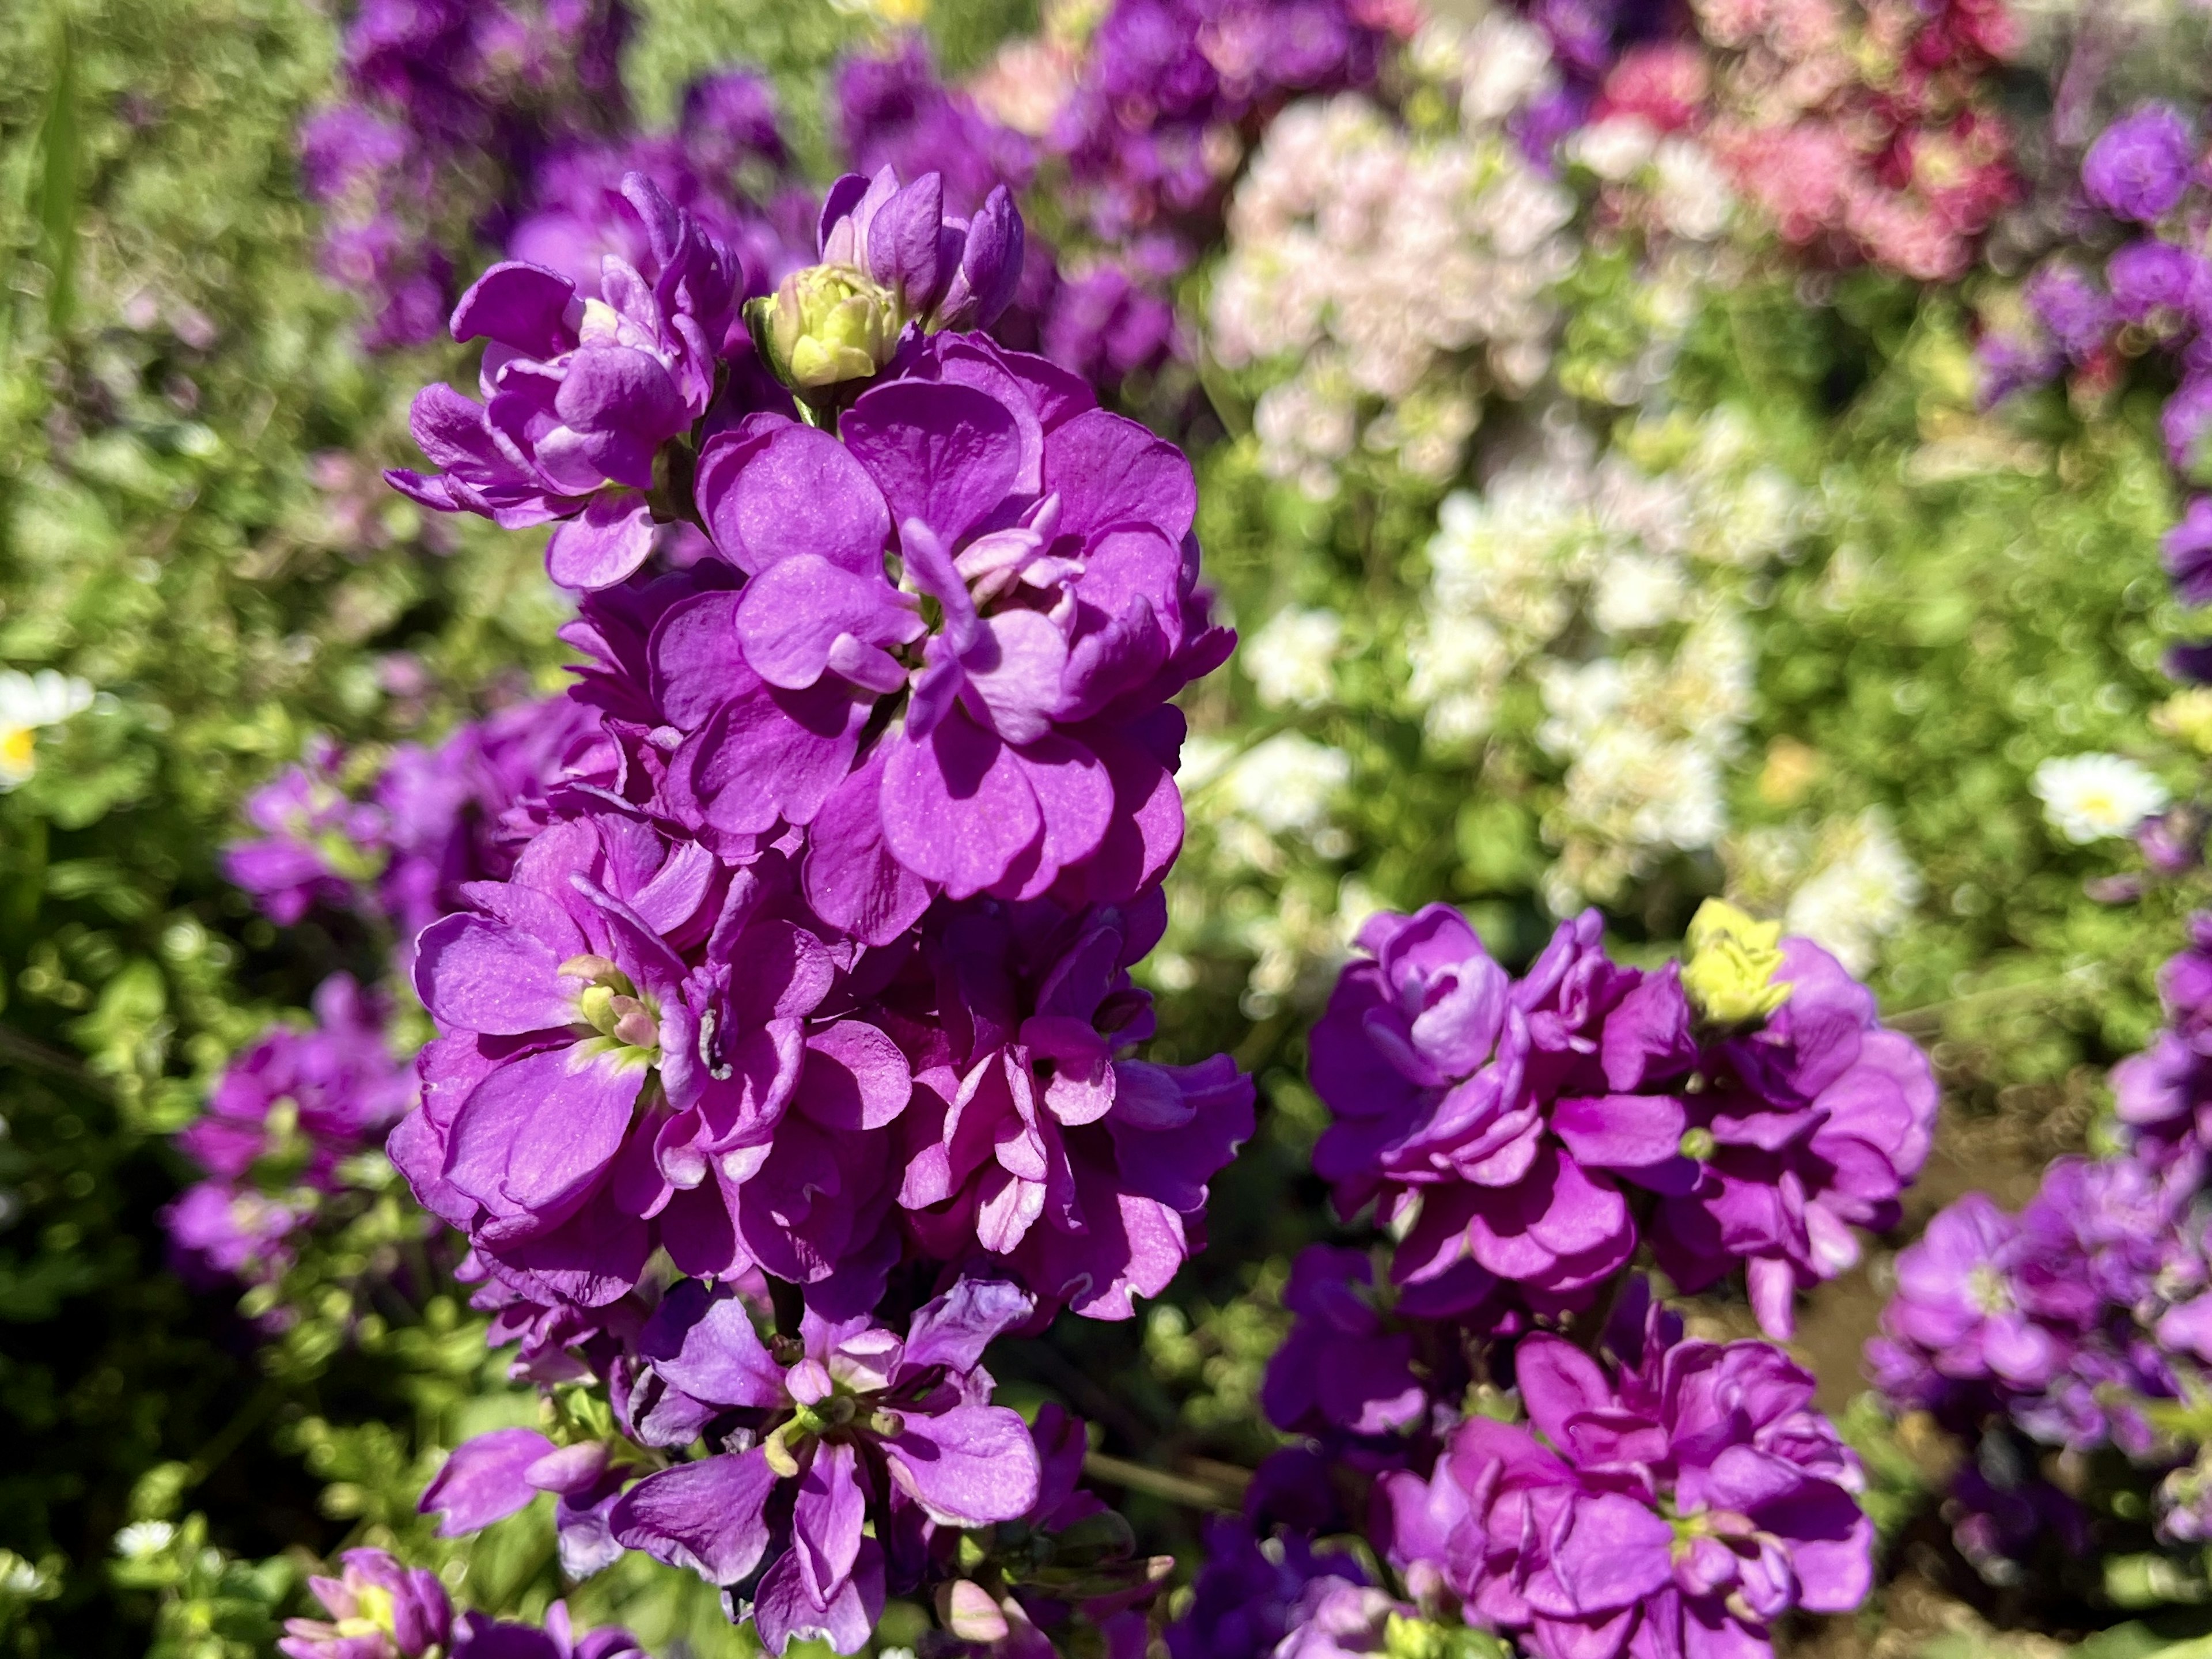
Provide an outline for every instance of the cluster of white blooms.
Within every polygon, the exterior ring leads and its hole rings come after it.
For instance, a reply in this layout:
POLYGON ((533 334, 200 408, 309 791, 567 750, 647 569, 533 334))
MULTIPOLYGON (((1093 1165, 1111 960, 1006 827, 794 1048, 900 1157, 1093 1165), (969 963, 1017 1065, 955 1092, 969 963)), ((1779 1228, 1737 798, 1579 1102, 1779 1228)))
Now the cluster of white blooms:
POLYGON ((2172 799, 2165 784, 2137 763, 2115 754, 2094 753, 2045 760, 2031 779, 2031 790, 2042 803, 2048 823, 2069 841, 2079 844, 2131 834, 2145 819, 2164 811, 2172 799))
POLYGON ((1334 671, 1343 637, 1343 621, 1334 611, 1290 606, 1279 611, 1244 643, 1239 659, 1264 708, 1317 708, 1330 701, 1334 690, 1334 671))
POLYGON ((1519 396, 1540 381, 1549 365, 1558 315, 1550 292, 1576 261, 1572 196, 1530 166, 1504 130, 1504 120, 1551 82, 1553 65, 1541 33, 1502 13, 1441 43, 1433 33, 1416 63, 1449 70, 1461 88, 1459 126, 1441 137, 1418 136, 1358 94, 1291 105, 1272 122, 1228 213, 1228 254, 1216 277, 1209 310, 1211 351, 1231 368, 1295 358, 1295 373, 1262 394, 1254 414, 1262 463, 1272 476, 1296 479, 1317 497, 1334 492, 1337 467, 1359 447, 1390 457, 1412 474, 1442 480, 1457 470, 1486 386, 1519 396))
POLYGON ((1276 875, 1285 867, 1285 844, 1303 844, 1323 858, 1340 858, 1350 850, 1350 839, 1333 818, 1334 799, 1351 781, 1351 761, 1342 751, 1288 730, 1241 750, 1222 739, 1194 735, 1185 746, 1180 774, 1193 823, 1212 830, 1218 852, 1231 862, 1276 875))
POLYGON ((1723 410, 1689 430, 1655 422, 1600 459, 1577 427, 1555 426, 1542 453, 1505 467, 1482 490, 1449 496, 1428 550, 1431 585, 1409 642, 1408 694, 1438 748, 1462 747, 1490 732, 1502 694, 1516 681, 1535 685, 1544 710, 1536 743, 1565 772, 1561 796, 1544 827, 1559 855, 1547 879, 1547 900, 1560 909, 1615 896, 1660 855, 1712 847, 1726 827, 1723 776, 1753 711, 1753 651, 1740 612, 1745 580, 1794 539, 1808 509, 1793 483, 1760 462, 1742 416, 1723 410), (1666 452, 1664 469, 1648 472, 1629 458, 1641 448, 1666 452))
POLYGON ((1760 912, 1779 912, 1787 933, 1808 937, 1829 951, 1854 975, 1863 977, 1876 965, 1881 945, 1902 929, 1924 891, 1921 873, 1903 846, 1887 811, 1875 807, 1820 822, 1759 827, 1732 838, 1727 851, 1730 896, 1760 912))

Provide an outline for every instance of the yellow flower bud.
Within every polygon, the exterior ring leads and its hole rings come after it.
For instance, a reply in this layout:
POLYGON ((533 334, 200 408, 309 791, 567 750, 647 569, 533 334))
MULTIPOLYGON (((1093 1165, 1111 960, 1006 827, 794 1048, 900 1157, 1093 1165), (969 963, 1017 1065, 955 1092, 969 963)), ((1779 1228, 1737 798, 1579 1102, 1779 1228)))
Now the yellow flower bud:
POLYGON ((1748 1025, 1765 1020, 1788 1000, 1791 984, 1775 979, 1783 964, 1780 923, 1757 920, 1721 900, 1706 900, 1692 921, 1687 933, 1688 953, 1680 969, 1683 987, 1693 1006, 1706 1020, 1718 1025, 1748 1025))
POLYGON ((873 377, 892 357, 904 322, 896 295, 855 268, 835 265, 816 265, 793 273, 784 280, 773 297, 750 301, 745 309, 746 322, 770 366, 787 384, 801 392, 818 392, 844 383, 873 377))

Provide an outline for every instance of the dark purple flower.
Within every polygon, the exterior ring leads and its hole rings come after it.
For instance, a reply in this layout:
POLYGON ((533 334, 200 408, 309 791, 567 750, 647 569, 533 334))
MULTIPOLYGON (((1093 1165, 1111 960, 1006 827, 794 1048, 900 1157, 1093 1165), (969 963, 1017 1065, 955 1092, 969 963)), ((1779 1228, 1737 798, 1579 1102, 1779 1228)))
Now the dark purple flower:
POLYGON ((842 1654, 858 1650, 881 1610, 884 1584, 882 1540, 894 1533, 893 1510, 909 1504, 935 1524, 966 1528, 1020 1517, 1038 1498, 1040 1471, 1029 1428, 1013 1411, 988 1404, 994 1383, 979 1362, 988 1340, 1030 1316, 1032 1299, 1010 1283, 969 1279, 917 1312, 903 1340, 863 1317, 835 1323, 809 1312, 799 1343, 763 1346, 742 1302, 689 1282, 670 1295, 640 1341, 644 1364, 663 1388, 708 1406, 739 1413, 744 1423, 714 1455, 647 1476, 614 1505, 612 1528, 619 1541, 726 1586, 749 1583, 758 1635, 775 1654, 799 1636, 823 1636, 842 1654))
POLYGON ((945 86, 939 77, 927 40, 916 33, 879 55, 854 57, 838 66, 831 89, 833 117, 842 152, 855 173, 871 177, 889 167, 897 177, 917 178, 932 172, 941 174, 945 210, 957 217, 971 217, 1001 186, 1018 195, 1028 187, 1036 167, 1036 147, 1030 139, 990 118, 968 94, 945 86))
POLYGON ((2206 465, 2206 434, 2212 426, 2212 374, 2191 372, 2185 374, 2178 391, 2166 401, 2161 414, 2161 428, 2172 465, 2185 477, 2197 478, 2206 465))
POLYGON ((1430 1395, 1414 1370, 1415 1343, 1409 1332, 1390 1328, 1374 1301, 1373 1264, 1365 1252, 1316 1244, 1309 1246, 1295 1261, 1282 1300, 1297 1319, 1268 1364, 1261 1401, 1270 1422, 1285 1433, 1317 1433, 1331 1430, 1363 1435, 1383 1433, 1421 1420, 1427 1413, 1430 1395))
POLYGON ((2212 603, 2212 497, 2197 496, 2191 501, 2181 521, 2167 532, 2160 542, 2161 558, 2178 597, 2185 605, 2200 606, 2212 603))
POLYGON ((289 1619, 277 1649, 289 1659, 425 1659, 445 1651, 452 1636, 453 1608, 435 1574, 425 1569, 406 1569, 383 1550, 362 1547, 344 1553, 340 1577, 310 1577, 309 1588, 333 1621, 289 1619))
POLYGON ((2195 138, 2188 123, 2179 111, 2166 104, 2150 104, 2113 124, 2091 145, 2082 164, 2082 181, 2090 199, 2118 218, 2145 223, 2154 222, 2174 209, 2187 188, 2196 155, 2195 138))
POLYGON ((2167 242, 2146 238, 2120 248, 2107 263, 2106 277, 2113 312, 2124 320, 2139 325, 2158 323, 2166 333, 2201 316, 2212 295, 2212 270, 2199 256, 2167 242))
POLYGON ((548 572, 560 585, 586 589, 611 586, 636 570, 653 548, 653 514, 648 501, 663 444, 688 432, 706 411, 744 273, 723 246, 641 173, 625 179, 623 193, 645 228, 653 257, 643 268, 608 255, 599 300, 581 295, 572 280, 541 267, 511 262, 493 267, 465 294, 451 320, 457 342, 487 337, 479 405, 444 385, 418 393, 410 417, 416 441, 441 471, 432 477, 398 469, 386 477, 410 497, 440 511, 471 511, 512 529, 557 521, 547 553, 548 572))
POLYGON ((1353 1558, 1341 1553, 1316 1553, 1310 1541, 1293 1533, 1279 1536, 1279 1559, 1262 1551, 1250 1528, 1241 1518, 1211 1518, 1205 1532, 1206 1559, 1194 1579, 1191 1607, 1166 1630, 1166 1643, 1170 1659, 1271 1659, 1291 1632, 1310 1587, 1364 1586, 1367 1578, 1353 1558))
POLYGON ((1679 1321, 1657 1310, 1613 1372, 1563 1340, 1540 1334, 1523 1340, 1514 1360, 1527 1425, 1475 1418, 1462 1425, 1428 1481, 1404 1472, 1383 1477, 1390 1521, 1389 1558, 1424 1605, 1449 1607, 1541 1659, 1608 1659, 1625 1651, 1642 1658, 1735 1659, 1771 1651, 1770 1626, 1793 1610, 1845 1613, 1862 1602, 1872 1583, 1874 1529, 1852 1496, 1863 1483, 1856 1458, 1813 1405, 1814 1380, 1768 1343, 1683 1341, 1679 1321))

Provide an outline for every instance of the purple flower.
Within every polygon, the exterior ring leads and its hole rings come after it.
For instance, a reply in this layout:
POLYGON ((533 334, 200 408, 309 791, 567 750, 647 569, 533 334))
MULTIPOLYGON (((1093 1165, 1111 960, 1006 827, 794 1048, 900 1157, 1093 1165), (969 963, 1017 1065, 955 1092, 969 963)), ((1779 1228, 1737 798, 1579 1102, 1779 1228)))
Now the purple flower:
POLYGON ((1023 1516, 1038 1499, 1040 1471, 1030 1430, 1015 1412, 988 1404, 993 1382, 979 1363, 988 1340, 1030 1316, 1031 1298, 1006 1282, 968 1279, 917 1312, 903 1340, 863 1317, 833 1323, 809 1311, 797 1344, 763 1345, 741 1301, 688 1282, 669 1296, 641 1340, 644 1365, 656 1386, 707 1407, 738 1413, 744 1427, 725 1433, 726 1450, 646 1477, 613 1507, 612 1530, 621 1542, 726 1586, 749 1583, 761 1640, 778 1655, 794 1637, 821 1636, 845 1654, 863 1644, 883 1605, 884 1540, 895 1532, 894 1511, 908 1504, 935 1524, 969 1528, 1023 1516))
POLYGON ((388 821, 376 807, 350 799, 339 781, 343 757, 335 745, 319 741, 311 744, 305 760, 246 798, 246 817, 264 838, 234 844, 224 851, 225 874, 234 884, 256 896, 266 915, 281 925, 292 926, 318 904, 337 908, 351 904, 361 884, 380 874, 388 853, 388 821))
POLYGON ((1270 1422, 1285 1433, 1318 1433, 1331 1430, 1357 1434, 1377 1434, 1407 1426, 1426 1417, 1430 1395, 1414 1370, 1415 1342, 1409 1331, 1392 1328, 1373 1301, 1373 1263, 1364 1252, 1314 1243, 1297 1256, 1282 1299, 1297 1319, 1267 1365, 1261 1401, 1270 1422))
POLYGON ((1462 1425, 1429 1480, 1405 1472, 1384 1476, 1381 1494, 1390 1515, 1389 1558, 1423 1605, 1454 1607, 1471 1622, 1506 1633, 1537 1659, 1610 1659, 1619 1652, 1723 1659, 1771 1650, 1770 1626, 1791 1611, 1848 1612, 1871 1587, 1873 1529, 1852 1496, 1863 1481, 1856 1459, 1812 1405, 1814 1380, 1768 1343, 1682 1341, 1678 1321, 1654 1309, 1641 1341, 1629 1340, 1613 1373, 1559 1338, 1533 1334, 1518 1346, 1514 1366, 1529 1423, 1518 1426, 1478 1417, 1462 1425))
POLYGON ((946 211, 961 217, 973 216, 1001 186, 1017 194, 1028 187, 1036 167, 1036 148, 1029 138, 991 119, 967 94, 942 84, 925 38, 913 34, 881 55, 850 58, 837 68, 832 88, 833 116, 840 148, 856 173, 871 177, 889 167, 898 177, 916 178, 931 172, 940 173, 946 211))
POLYGON ((273 1176, 332 1191, 337 1162, 370 1146, 412 1106, 415 1091, 409 1070, 391 1053, 387 1010, 380 1000, 364 994, 350 975, 338 974, 323 982, 314 994, 314 1024, 305 1031, 281 1026, 264 1035, 228 1066, 210 1096, 205 1114, 178 1135, 177 1146, 212 1175, 234 1182, 262 1165, 273 1176))
POLYGON ((2206 430, 2212 428, 2212 374, 2185 373, 2179 389, 2167 401, 2161 413, 2161 428, 2172 465, 2186 477, 2197 477, 2204 465, 2206 430))
POLYGON ((2106 277, 2114 313, 2124 321, 2138 324, 2159 323, 2166 333, 2203 315, 2212 292, 2212 271, 2202 258, 2184 248, 2147 238, 2130 244, 2116 252, 2107 263, 2106 277))
POLYGON ((2063 1278, 2054 1278, 2013 1218, 1980 1194, 1970 1194, 1934 1217, 1921 1238, 1899 1254, 1896 1266, 1898 1290, 1881 1316, 1887 1345, 1869 1345, 1869 1363, 1881 1386, 1894 1397, 1933 1405, 1945 1380, 1990 1380, 2024 1392, 2042 1389, 2058 1373, 2069 1352, 2064 1325, 2076 1322, 2081 1299, 2065 1297, 2063 1278), (2058 1328, 2038 1315, 2057 1314, 2058 1328))
POLYGON ((1978 342, 1976 354, 1982 377, 1980 403, 1988 409, 2017 392, 2046 384, 2064 370, 2065 356, 2040 339, 2030 340, 2014 334, 1990 331, 1978 342))
POLYGON ((309 1588, 335 1622, 289 1619, 277 1649, 289 1659, 423 1659, 434 1650, 445 1650, 452 1636, 453 1608, 435 1574, 425 1569, 406 1569, 383 1550, 363 1548, 344 1553, 340 1577, 310 1577, 309 1588))
POLYGON ((1792 1293, 1848 1270, 1860 1257, 1856 1229, 1881 1231, 1896 1224, 1899 1194, 1917 1174, 1929 1152, 1940 1097, 1927 1059, 1909 1038, 1880 1026, 1874 996, 1826 951, 1805 939, 1783 939, 1777 981, 1790 986, 1788 999, 1761 1027, 1709 1042, 1698 1063, 1704 1086, 1683 1097, 1698 1176, 1688 1190, 1668 1194, 1657 1211, 1653 1236, 1661 1264, 1685 1291, 1704 1288, 1744 1261, 1753 1306, 1764 1330, 1781 1339, 1792 1333, 1792 1293))
POLYGON ((1687 1121, 1680 1101, 1644 1085, 1686 1074, 1695 1058, 1688 1006, 1673 974, 1650 976, 1612 964, 1601 950, 1596 912, 1562 926, 1527 978, 1516 984, 1488 957, 1466 920, 1447 905, 1432 905, 1412 918, 1386 913, 1369 921, 1358 941, 1373 957, 1347 967, 1312 1038, 1311 1080, 1336 1119, 1316 1147, 1316 1170, 1334 1184, 1338 1210, 1348 1217, 1374 1201, 1382 1224, 1419 1208, 1394 1259, 1393 1277, 1414 1287, 1473 1266, 1547 1297, 1573 1297, 1620 1270, 1633 1252, 1637 1237, 1620 1179, 1656 1188, 1687 1186, 1696 1173, 1679 1148, 1687 1121))
POLYGON ((422 1512, 440 1514, 440 1535, 465 1536, 521 1510, 541 1492, 555 1493, 556 1535, 562 1569, 575 1579, 587 1577, 611 1565, 623 1552, 611 1532, 610 1517, 624 1485, 638 1472, 617 1457, 613 1446, 588 1439, 562 1446, 530 1428, 514 1427, 483 1434, 457 1448, 422 1495, 422 1512))
POLYGON ((1249 1527, 1242 1519, 1223 1516, 1209 1520, 1205 1533, 1206 1560, 1196 1576, 1191 1607, 1166 1630, 1166 1643, 1170 1659, 1269 1659, 1291 1635, 1310 1589, 1325 1596, 1335 1587, 1362 1588, 1367 1579, 1355 1559, 1343 1553, 1317 1553, 1308 1540, 1293 1533, 1280 1536, 1279 1559, 1263 1552, 1249 1527))
POLYGON ((510 529, 558 521, 547 553, 549 574, 562 586, 587 589, 613 585, 636 570, 653 549, 654 518, 648 501, 662 445, 687 433, 706 411, 744 273, 723 246, 641 173, 625 178, 623 193, 645 228, 653 258, 641 268, 609 254, 597 300, 582 295, 573 281, 545 268, 512 262, 494 266, 465 294, 451 321, 457 342, 489 336, 481 381, 485 404, 473 404, 447 385, 428 387, 416 398, 410 421, 418 446, 442 471, 432 477, 395 469, 386 477, 416 501, 441 511, 473 511, 510 529))
POLYGON ((1134 1296, 1160 1294, 1190 1255, 1211 1180, 1253 1130, 1253 1083, 1224 1055, 1190 1067, 1153 1065, 1126 1056, 1154 1030, 1150 997, 1132 985, 1127 969, 1157 939, 1164 913, 1157 898, 1141 907, 1099 908, 1067 919, 1048 907, 980 904, 946 909, 922 937, 927 976, 910 975, 885 996, 884 1024, 905 1040, 915 1069, 915 1102, 900 1126, 905 1152, 899 1198, 909 1234, 930 1257, 958 1261, 978 1255, 1006 1261, 1046 1304, 1066 1304, 1085 1317, 1129 1318, 1134 1296))
POLYGON ((2069 360, 2079 365, 2105 347, 2114 320, 2112 301, 2073 264, 2062 263, 2044 266, 2027 283, 2023 295, 2032 313, 2069 360))
POLYGON ((748 797, 811 829, 804 885, 819 915, 876 944, 909 927, 933 892, 1118 902, 1156 879, 1180 846, 1181 804, 1170 775, 1181 724, 1161 703, 1224 657, 1232 636, 1208 624, 1190 531, 1196 496, 1188 461, 1134 422, 1098 409, 1086 386, 1044 363, 969 336, 938 335, 921 344, 903 377, 866 391, 841 420, 839 438, 772 413, 752 416, 702 450, 698 502, 720 552, 751 578, 734 599, 707 601, 679 641, 665 632, 660 672, 723 737, 695 767, 764 785, 748 797), (824 799, 813 780, 848 765, 872 708, 902 698, 902 716, 824 799), (821 712, 784 720, 721 715, 722 700, 780 699, 819 702, 821 712), (899 553, 904 585, 894 586, 884 562, 887 546, 899 553), (794 490, 813 504, 804 520, 787 512, 794 490))
POLYGON ((2172 106, 2154 102, 2114 123, 2092 144, 2082 162, 2082 181, 2091 200, 2118 218, 2145 223, 2155 222, 2177 206, 2187 187, 2196 155, 2195 139, 2187 120, 2172 106))
POLYGON ((2179 599, 2186 605, 2199 606, 2212 603, 2212 497, 2197 496, 2191 501, 2181 521, 2166 532, 2160 542, 2161 559, 2179 599))
POLYGON ((295 1258, 286 1241, 307 1220, 307 1211, 299 1204, 267 1195, 249 1186, 222 1180, 209 1180, 192 1185, 160 1214, 169 1240, 172 1265, 187 1280, 210 1290, 230 1280, 263 1281, 278 1279, 295 1258))
POLYGON ((1310 1581, 1291 1608, 1285 1638, 1273 1650, 1274 1659, 1355 1659, 1356 1656, 1385 1653, 1390 1650, 1387 1638, 1391 1619, 1407 1615, 1412 1610, 1385 1592, 1353 1577, 1330 1577, 1310 1581))

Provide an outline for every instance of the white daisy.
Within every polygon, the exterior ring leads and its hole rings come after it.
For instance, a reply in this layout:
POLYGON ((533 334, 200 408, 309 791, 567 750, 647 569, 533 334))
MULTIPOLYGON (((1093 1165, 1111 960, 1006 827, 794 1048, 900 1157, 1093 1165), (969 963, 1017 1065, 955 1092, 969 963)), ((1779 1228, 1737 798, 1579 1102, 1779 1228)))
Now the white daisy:
POLYGON ((30 675, 16 670, 0 670, 0 793, 13 789, 28 780, 36 772, 36 731, 59 724, 92 705, 94 689, 84 680, 48 668, 30 675))
POLYGON ((2039 766, 2031 781, 2031 791, 2043 802, 2046 818, 2059 833, 2077 844, 2128 835, 2146 818, 2163 810, 2170 801, 2169 793, 2158 779, 2136 763, 2111 753, 2092 753, 2046 760, 2039 766))

